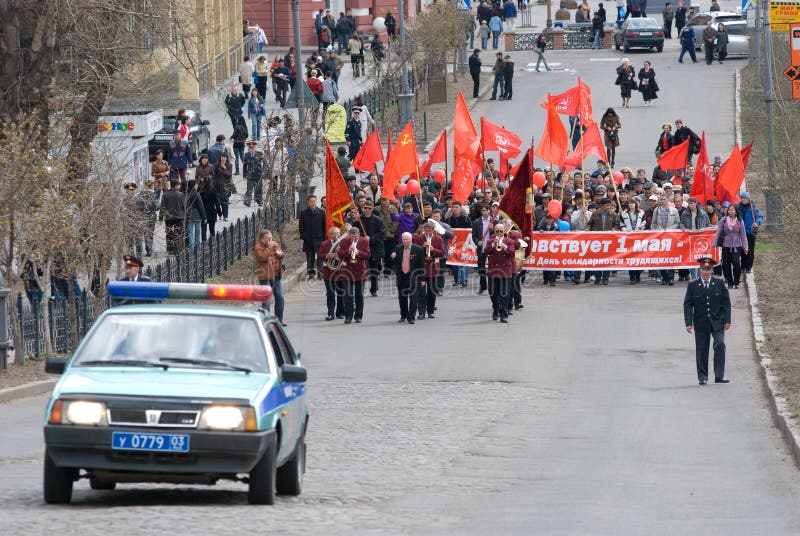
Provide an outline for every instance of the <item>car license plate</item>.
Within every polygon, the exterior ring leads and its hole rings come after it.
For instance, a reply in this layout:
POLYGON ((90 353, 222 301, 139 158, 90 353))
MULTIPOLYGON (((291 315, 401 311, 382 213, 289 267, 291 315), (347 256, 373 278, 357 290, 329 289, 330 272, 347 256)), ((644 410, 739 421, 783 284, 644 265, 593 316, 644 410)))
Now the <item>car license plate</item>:
POLYGON ((112 449, 121 450, 156 451, 177 452, 189 452, 189 447, 190 439, 188 435, 182 434, 165 434, 143 433, 113 432, 112 437, 112 449))
POLYGON ((643 36, 652 36, 652 32, 640 32, 640 35, 643 36))
POLYGON ((173 138, 173 136, 168 134, 156 134, 153 138, 157 141, 171 141, 173 138))

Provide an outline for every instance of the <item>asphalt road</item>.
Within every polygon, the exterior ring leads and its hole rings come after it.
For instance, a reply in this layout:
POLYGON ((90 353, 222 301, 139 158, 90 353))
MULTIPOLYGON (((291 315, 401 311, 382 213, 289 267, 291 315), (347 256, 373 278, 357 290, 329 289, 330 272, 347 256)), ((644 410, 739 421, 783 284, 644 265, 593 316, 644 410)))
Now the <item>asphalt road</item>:
MULTIPOLYGON (((72 506, 48 507, 41 498, 43 397, 0 405, 0 533, 150 534, 171 531, 230 534, 254 531, 315 534, 795 534, 800 532, 798 472, 770 419, 758 380, 744 290, 734 291, 733 329, 728 333, 728 385, 697 386, 694 368, 693 337, 684 332, 681 308, 683 286, 663 287, 651 282, 630 288, 623 271, 607 287, 560 285, 553 289, 541 287, 538 273, 528 278, 524 308, 506 325, 491 322, 488 296, 476 296, 471 288, 451 291, 438 302, 437 319, 400 325, 391 280, 383 280, 382 297, 366 299, 364 324, 324 322, 324 300, 319 283, 298 287, 286 301, 288 328, 310 371, 311 426, 304 495, 294 499, 281 498, 274 507, 247 506, 245 486, 233 484, 211 488, 129 485, 112 492, 93 492, 84 481, 77 485, 72 506)), ((711 154, 728 152, 733 142, 733 61, 713 68, 677 64, 670 48, 654 62, 663 95, 653 107, 622 110, 620 164, 652 169, 652 152, 661 122, 682 117, 692 129, 708 131, 711 154)), ((515 80, 515 101, 480 104, 477 111, 527 137, 540 132, 543 113, 538 107, 548 90, 554 93, 573 85, 577 73, 592 86, 596 114, 617 103, 612 61, 589 61, 617 54, 574 52, 550 57, 577 72, 521 73, 515 80)), ((628 54, 636 64, 653 54, 628 54)))

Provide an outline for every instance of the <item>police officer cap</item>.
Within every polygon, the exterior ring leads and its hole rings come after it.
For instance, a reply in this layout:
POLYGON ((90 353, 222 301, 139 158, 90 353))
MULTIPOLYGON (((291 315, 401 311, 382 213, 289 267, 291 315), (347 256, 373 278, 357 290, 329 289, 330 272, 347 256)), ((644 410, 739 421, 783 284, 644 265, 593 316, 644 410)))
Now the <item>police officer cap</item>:
POLYGON ((126 266, 136 266, 142 268, 144 264, 138 257, 131 255, 124 255, 123 259, 126 266))
POLYGON ((352 110, 353 113, 359 112, 359 114, 362 110, 362 108, 360 107, 354 107, 352 110))
POLYGON ((710 267, 712 268, 716 266, 716 261, 712 258, 708 257, 704 257, 697 260, 697 261, 701 267, 710 267))

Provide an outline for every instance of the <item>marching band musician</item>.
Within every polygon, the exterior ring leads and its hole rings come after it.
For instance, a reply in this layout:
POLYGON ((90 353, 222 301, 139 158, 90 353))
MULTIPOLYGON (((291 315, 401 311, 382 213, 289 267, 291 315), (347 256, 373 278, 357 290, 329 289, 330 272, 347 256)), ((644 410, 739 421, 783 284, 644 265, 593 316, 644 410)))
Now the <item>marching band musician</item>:
POLYGON ((484 251, 486 255, 490 298, 491 298, 493 312, 492 317, 495 321, 499 319, 501 323, 508 323, 508 308, 511 289, 511 282, 514 274, 515 260, 515 241, 505 237, 505 226, 501 222, 494 225, 494 236, 488 240, 484 251))
POLYGON ((426 315, 430 318, 435 318, 434 314, 436 299, 436 283, 440 268, 438 258, 445 254, 444 245, 442 239, 435 231, 435 224, 429 221, 422 225, 420 234, 414 235, 413 242, 422 247, 424 251, 425 267, 425 285, 421 288, 418 303, 419 318, 424 319, 426 315))
POLYGON ((371 257, 367 262, 368 266, 367 276, 370 282, 369 290, 371 296, 376 297, 378 294, 378 279, 381 273, 381 261, 384 255, 384 223, 381 217, 374 213, 374 205, 372 201, 367 200, 363 207, 363 214, 359 214, 358 210, 353 209, 348 217, 348 221, 353 226, 359 227, 364 234, 369 240, 370 245, 371 257))
POLYGON ((415 324, 415 314, 417 310, 417 303, 421 285, 425 287, 425 251, 421 246, 414 244, 411 232, 406 232, 401 235, 401 244, 396 246, 390 256, 394 264, 401 317, 399 323, 407 322, 411 324, 415 324))
POLYGON ((351 227, 347 236, 340 243, 337 249, 337 255, 344 262, 341 269, 344 288, 344 302, 345 324, 350 324, 354 318, 356 323, 361 323, 363 316, 363 289, 366 276, 366 262, 371 256, 369 238, 360 236, 360 231, 358 227, 351 227))
POLYGON ((509 314, 512 314, 510 310, 512 306, 515 311, 523 308, 522 301, 522 292, 521 294, 524 273, 523 266, 525 258, 525 250, 527 243, 522 240, 522 235, 519 231, 513 230, 508 231, 508 238, 515 242, 515 253, 514 274, 512 282, 511 296, 509 304, 509 314))
POLYGON ((318 252, 317 257, 318 263, 322 265, 322 277, 324 281, 326 292, 327 315, 325 321, 331 321, 335 318, 344 318, 343 285, 338 279, 340 270, 331 267, 341 263, 336 251, 341 234, 339 228, 334 226, 329 229, 328 233, 330 238, 322 243, 318 252))

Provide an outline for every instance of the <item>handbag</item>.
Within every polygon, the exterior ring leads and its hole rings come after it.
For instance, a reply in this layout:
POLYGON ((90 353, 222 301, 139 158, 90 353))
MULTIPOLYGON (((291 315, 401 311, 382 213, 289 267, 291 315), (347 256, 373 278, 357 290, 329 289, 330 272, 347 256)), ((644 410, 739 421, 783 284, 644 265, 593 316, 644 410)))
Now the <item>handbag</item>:
POLYGON ((716 247, 720 247, 720 248, 724 247, 724 237, 722 233, 720 233, 717 239, 716 243, 716 247))

